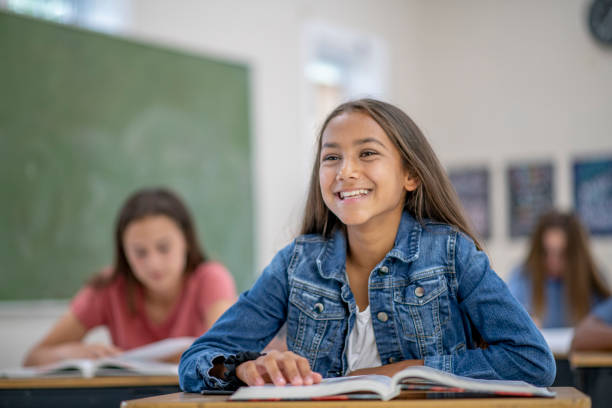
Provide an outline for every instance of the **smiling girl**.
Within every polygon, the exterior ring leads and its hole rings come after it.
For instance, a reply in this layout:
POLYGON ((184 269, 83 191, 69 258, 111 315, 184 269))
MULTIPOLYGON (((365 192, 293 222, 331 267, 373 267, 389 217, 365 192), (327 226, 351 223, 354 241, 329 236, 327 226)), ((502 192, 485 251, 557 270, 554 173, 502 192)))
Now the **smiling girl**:
MULTIPOLYGON (((126 350, 171 337, 198 336, 205 332, 236 299, 233 277, 220 263, 208 261, 200 247, 192 219, 187 209, 176 195, 165 189, 152 189, 135 192, 124 204, 117 219, 115 230, 115 261, 113 267, 103 271, 92 279, 74 298, 69 309, 60 319, 41 342, 34 347, 25 358, 24 365, 42 365, 69 358, 98 358, 117 354, 126 350), (112 345, 86 343, 82 341, 87 333, 96 326, 106 326, 110 331, 112 345)), ((179 353, 170 359, 178 362, 179 353)))
POLYGON ((554 358, 535 325, 490 266, 489 261, 467 223, 454 190, 431 147, 414 122, 398 108, 377 100, 365 99, 342 104, 330 114, 322 126, 300 236, 279 252, 251 289, 240 296, 236 304, 183 354, 179 367, 181 387, 194 393, 205 389, 233 389, 240 385, 281 384, 303 385, 320 382, 323 377, 376 373, 390 375, 410 365, 425 365, 456 374, 477 378, 523 380, 540 386, 552 384, 555 374, 554 358), (259 352, 286 321, 288 351, 259 352))

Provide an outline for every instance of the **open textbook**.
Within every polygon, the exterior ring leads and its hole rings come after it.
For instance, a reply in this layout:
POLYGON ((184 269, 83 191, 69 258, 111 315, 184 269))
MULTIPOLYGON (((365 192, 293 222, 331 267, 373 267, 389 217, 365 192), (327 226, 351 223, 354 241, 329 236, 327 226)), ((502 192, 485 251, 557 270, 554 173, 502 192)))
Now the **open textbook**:
POLYGON ((127 351, 117 356, 97 359, 68 359, 47 365, 32 367, 24 367, 0 370, 0 377, 17 378, 69 376, 76 376, 89 378, 99 376, 123 376, 138 375, 161 376, 173 376, 178 375, 178 364, 160 362, 160 361, 183 351, 195 340, 191 337, 180 337, 178 338, 170 338, 127 351))
POLYGON ((522 381, 507 381, 474 379, 455 375, 424 366, 411 366, 397 373, 392 377, 380 375, 367 375, 324 379, 321 383, 307 386, 276 386, 272 385, 241 387, 229 398, 233 400, 267 400, 290 399, 315 399, 354 393, 372 393, 374 397, 384 400, 389 400, 399 395, 402 389, 425 390, 440 392, 466 393, 487 395, 528 396, 554 397, 555 393, 545 388, 534 386, 522 381))

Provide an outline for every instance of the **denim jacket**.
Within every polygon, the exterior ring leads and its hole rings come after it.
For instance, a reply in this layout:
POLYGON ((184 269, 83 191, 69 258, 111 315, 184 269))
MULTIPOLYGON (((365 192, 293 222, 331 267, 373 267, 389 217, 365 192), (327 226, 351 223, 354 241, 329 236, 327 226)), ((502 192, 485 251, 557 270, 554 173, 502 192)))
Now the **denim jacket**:
MULTIPOLYGON (((538 386, 549 386, 555 378, 555 362, 546 342, 525 310, 510 293, 505 284, 491 268, 486 254, 476 248, 472 240, 449 225, 426 221, 422 224, 404 211, 393 248, 369 274, 369 300, 376 343, 383 365, 409 359, 423 359, 426 366, 468 377, 492 379, 523 380, 538 386), (477 346, 478 333, 488 346, 482 348, 477 346)), ((328 240, 316 234, 300 236, 278 253, 249 291, 244 292, 233 306, 183 354, 179 367, 180 384, 183 390, 193 392, 209 389, 231 388, 236 386, 209 374, 214 358, 231 356, 242 351, 261 351, 286 321, 288 349, 308 359, 312 369, 326 377, 335 377, 347 374, 347 342, 356 319, 357 307, 345 273, 346 253, 346 239, 343 231, 338 230, 328 240)))
MULTIPOLYGON (((562 278, 548 277, 544 280, 545 302, 545 307, 542 316, 539 316, 540 320, 541 328, 569 327, 577 324, 572 320, 571 305, 566 294, 566 286, 562 278)), ((521 265, 513 270, 510 275, 508 282, 508 286, 510 291, 529 313, 534 313, 532 305, 532 284, 529 270, 526 265, 521 265)), ((589 301, 591 310, 605 299, 591 288, 590 298, 589 301)))

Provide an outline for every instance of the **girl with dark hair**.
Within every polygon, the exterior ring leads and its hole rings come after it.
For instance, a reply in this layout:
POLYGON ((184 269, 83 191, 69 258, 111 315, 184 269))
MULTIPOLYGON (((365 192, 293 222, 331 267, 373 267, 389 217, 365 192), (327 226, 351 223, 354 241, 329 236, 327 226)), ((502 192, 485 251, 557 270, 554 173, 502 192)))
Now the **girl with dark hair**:
POLYGON ((327 117, 320 134, 300 236, 278 253, 254 285, 220 319, 183 354, 179 367, 180 384, 185 391, 197 392, 206 389, 233 389, 240 385, 283 384, 300 385, 318 383, 325 377, 374 373, 390 375, 410 365, 424 365, 465 376, 493 379, 523 380, 540 386, 551 385, 556 374, 553 356, 534 323, 493 270, 465 218, 458 199, 438 159, 416 124, 397 107, 370 98, 342 104, 327 117), (286 321, 287 351, 260 352, 286 321))
MULTIPOLYGON (((198 336, 205 332, 235 300, 236 294, 233 278, 223 265, 207 260, 199 244, 193 222, 188 210, 176 195, 166 189, 149 189, 136 192, 125 202, 117 218, 115 229, 115 258, 113 267, 100 272, 76 295, 67 311, 44 338, 27 355, 23 365, 42 365, 69 358, 98 358, 117 354, 126 350, 171 337, 198 336), (91 328, 105 325, 109 330, 113 345, 86 343, 82 341, 91 328)), ((169 359, 178 361, 180 353, 169 359)))
POLYGON ((598 271, 589 247, 588 235, 575 214, 552 211, 540 216, 530 239, 530 248, 524 264, 516 268, 511 274, 508 285, 512 293, 525 307, 539 326, 543 328, 560 327, 572 327, 588 314, 593 306, 610 296, 610 292, 598 271))

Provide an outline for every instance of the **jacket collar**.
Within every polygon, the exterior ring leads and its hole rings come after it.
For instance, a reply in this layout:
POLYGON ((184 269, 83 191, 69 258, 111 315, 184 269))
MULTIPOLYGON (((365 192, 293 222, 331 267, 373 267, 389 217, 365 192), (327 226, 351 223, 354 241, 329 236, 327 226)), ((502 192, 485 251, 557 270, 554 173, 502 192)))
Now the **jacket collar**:
MULTIPOLYGON (((320 274, 325 278, 331 278, 346 283, 346 278, 345 271, 347 242, 345 233, 343 229, 337 229, 326 242, 315 260, 320 274)), ((419 246, 422 229, 421 224, 414 219, 407 211, 404 210, 400 223, 396 237, 394 246, 386 257, 392 257, 406 263, 415 261, 419 255, 419 246)))
POLYGON ((394 245, 388 256, 394 257, 406 263, 415 261, 419 256, 420 243, 422 230, 422 224, 415 220, 409 212, 405 211, 404 210, 394 245))

